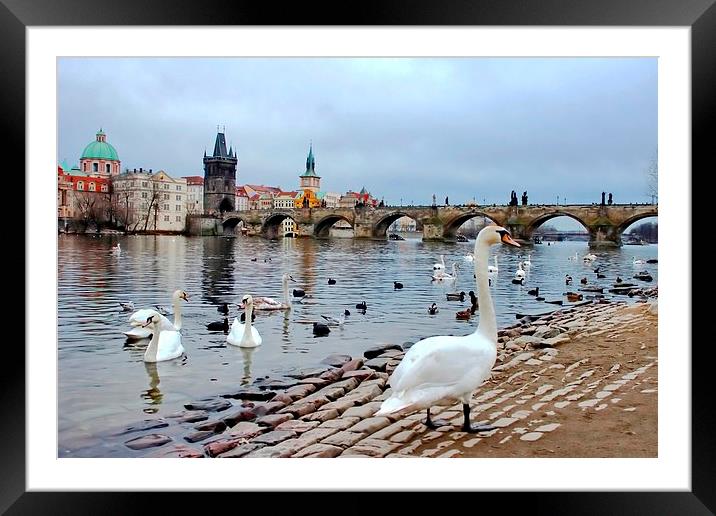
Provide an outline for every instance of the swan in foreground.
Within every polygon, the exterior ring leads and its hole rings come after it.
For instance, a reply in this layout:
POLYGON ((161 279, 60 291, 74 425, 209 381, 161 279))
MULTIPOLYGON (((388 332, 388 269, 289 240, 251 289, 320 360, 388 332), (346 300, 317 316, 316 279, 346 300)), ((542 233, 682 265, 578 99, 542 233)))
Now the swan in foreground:
POLYGON ((259 297, 253 298, 253 310, 287 310, 291 308, 291 299, 288 293, 288 284, 289 280, 295 281, 291 275, 287 273, 282 274, 283 303, 271 297, 259 297))
POLYGON ((494 429, 490 426, 472 426, 470 422, 470 401, 475 390, 489 377, 497 355, 497 328, 495 312, 488 285, 487 266, 490 245, 502 243, 519 247, 506 229, 498 226, 487 226, 480 231, 475 243, 475 271, 478 300, 481 312, 480 322, 475 332, 465 336, 434 336, 417 342, 408 351, 389 379, 393 394, 383 402, 376 416, 400 412, 411 412, 425 408, 427 412, 426 426, 436 428, 439 424, 430 420, 430 407, 439 402, 457 400, 462 403, 464 418, 462 430, 471 433, 494 429))
POLYGON ((174 292, 172 298, 174 310, 174 321, 173 323, 157 310, 153 309, 141 309, 133 313, 129 318, 129 323, 134 327, 130 330, 122 333, 130 339, 142 339, 152 337, 152 331, 146 327, 146 322, 149 317, 156 314, 161 322, 161 326, 162 330, 171 331, 177 331, 181 330, 182 323, 181 312, 181 300, 188 301, 188 294, 183 290, 179 289, 174 292))
POLYGON ((152 338, 144 354, 143 360, 146 362, 155 362, 171 360, 180 357, 185 351, 181 341, 181 335, 179 331, 165 329, 161 314, 155 313, 147 318, 146 322, 143 327, 151 326, 152 338))
POLYGON ((492 265, 488 265, 488 273, 493 274, 498 274, 499 272, 498 262, 497 259, 497 255, 496 255, 492 258, 494 258, 494 266, 492 265))
POLYGON ((238 318, 235 318, 231 326, 231 329, 226 339, 227 343, 236 346, 249 348, 261 345, 262 339, 257 329, 252 325, 253 305, 253 298, 249 295, 245 295, 242 299, 241 308, 245 308, 246 318, 246 323, 243 324, 239 322, 238 318))
POLYGON ((444 255, 440 255, 440 263, 435 263, 433 266, 433 270, 436 271, 444 271, 445 269, 444 255))

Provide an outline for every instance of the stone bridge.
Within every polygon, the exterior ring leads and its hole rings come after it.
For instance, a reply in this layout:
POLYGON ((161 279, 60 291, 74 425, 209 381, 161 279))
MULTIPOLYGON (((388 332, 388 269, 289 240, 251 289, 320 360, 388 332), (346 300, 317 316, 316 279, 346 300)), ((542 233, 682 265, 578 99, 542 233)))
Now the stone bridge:
POLYGON ((255 210, 227 212, 215 220, 217 234, 229 234, 234 232, 237 225, 242 222, 249 235, 258 235, 268 238, 277 238, 280 234, 281 222, 288 217, 296 223, 298 236, 312 236, 318 238, 327 238, 331 227, 340 220, 346 221, 353 227, 356 238, 384 239, 388 227, 400 217, 407 216, 415 220, 418 230, 422 230, 424 240, 455 240, 459 227, 468 220, 475 217, 486 217, 510 230, 514 238, 522 242, 530 242, 535 230, 544 223, 555 217, 566 216, 578 221, 590 234, 590 247, 611 246, 621 246, 621 234, 629 226, 642 218, 658 216, 658 205, 646 204, 621 204, 617 205, 538 205, 516 206, 396 206, 376 208, 311 208, 255 210))

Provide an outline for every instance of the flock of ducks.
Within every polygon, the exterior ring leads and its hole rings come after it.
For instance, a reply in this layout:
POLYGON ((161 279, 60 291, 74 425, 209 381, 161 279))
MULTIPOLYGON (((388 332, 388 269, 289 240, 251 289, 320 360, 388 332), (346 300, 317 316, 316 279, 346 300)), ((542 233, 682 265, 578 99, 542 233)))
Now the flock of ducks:
MULTIPOLYGON (((470 401, 476 389, 489 377, 497 355, 497 331, 496 314, 490 291, 490 276, 499 272, 496 256, 494 266, 488 265, 490 247, 501 244, 519 247, 507 230, 499 226, 487 226, 481 230, 475 241, 474 253, 464 259, 474 264, 475 290, 468 291, 472 307, 456 313, 457 319, 468 319, 480 308, 480 321, 474 332, 463 336, 441 335, 420 340, 410 347, 390 378, 391 395, 383 401, 375 416, 427 410, 425 424, 430 428, 438 428, 446 423, 432 420, 430 410, 433 405, 456 400, 462 403, 463 411, 462 431, 473 433, 492 430, 496 427, 488 425, 476 426, 471 423, 470 401)), ((182 302, 188 302, 190 296, 183 290, 177 290, 172 294, 173 322, 156 307, 137 310, 129 316, 129 322, 132 328, 124 333, 128 338, 152 338, 144 354, 144 362, 155 362, 170 360, 184 355, 180 332, 182 325, 182 302)), ((253 323, 254 311, 291 310, 293 297, 305 297, 305 291, 296 289, 289 295, 288 283, 295 280, 287 273, 282 276, 283 300, 266 297, 243 296, 239 307, 244 310, 243 319, 234 318, 226 339, 228 344, 244 348, 254 348, 262 344, 262 338, 253 323)), ((350 312, 346 310, 338 318, 322 316, 326 323, 313 322, 314 335, 328 334, 330 327, 342 326, 350 312)), ((457 265, 452 263, 453 275, 446 274, 444 259, 441 255, 440 262, 433 265, 433 277, 438 276, 440 281, 457 278, 457 265)), ((514 278, 522 284, 531 265, 531 256, 520 262, 514 278)), ((229 313, 228 304, 222 304, 216 310, 225 316, 229 313)), ((132 302, 120 303, 122 310, 130 311, 135 308, 132 302)), ((433 302, 428 308, 428 314, 435 315, 440 309, 433 302)), ((527 292, 540 301, 539 286, 527 292)), ((448 294, 448 300, 455 296, 461 300, 465 300, 465 292, 448 294)), ((582 300, 582 294, 568 293, 568 300, 582 300)), ((228 317, 215 328, 224 330, 228 327, 228 317)), ((354 305, 363 312, 367 309, 366 301, 354 305)), ((595 255, 586 255, 583 260, 590 263, 597 259, 595 255)), ((394 289, 404 288, 401 282, 394 282, 394 289)), ((572 278, 567 274, 565 284, 571 284, 572 278)), ((337 283, 331 278, 329 284, 337 283)))

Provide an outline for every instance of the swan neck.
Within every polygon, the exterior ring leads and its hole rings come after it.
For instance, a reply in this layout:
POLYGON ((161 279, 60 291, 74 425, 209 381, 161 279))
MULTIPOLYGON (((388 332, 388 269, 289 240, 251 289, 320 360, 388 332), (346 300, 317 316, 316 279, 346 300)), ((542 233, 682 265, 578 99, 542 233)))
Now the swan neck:
POLYGON ((158 348, 159 334, 161 330, 158 324, 154 326, 152 332, 152 338, 145 352, 144 357, 144 361, 149 362, 156 362, 157 360, 158 348))
POLYGON ((253 312, 253 305, 251 304, 246 306, 245 313, 246 321, 244 327, 244 333, 242 337, 242 341, 248 341, 251 337, 252 318, 253 312))
POLYGON ((489 259, 489 245, 484 243, 478 238, 476 242, 474 251, 475 261, 476 292, 480 309, 480 318, 478 327, 475 333, 478 333, 486 337, 496 345, 497 337, 496 317, 493 303, 490 292, 487 268, 489 259))
POLYGON ((173 304, 174 314, 174 325, 177 331, 181 330, 182 323, 181 310, 181 299, 175 299, 173 304))
POLYGON ((283 291, 284 302, 289 306, 291 306, 291 299, 289 295, 288 282, 288 278, 284 278, 282 283, 283 291))

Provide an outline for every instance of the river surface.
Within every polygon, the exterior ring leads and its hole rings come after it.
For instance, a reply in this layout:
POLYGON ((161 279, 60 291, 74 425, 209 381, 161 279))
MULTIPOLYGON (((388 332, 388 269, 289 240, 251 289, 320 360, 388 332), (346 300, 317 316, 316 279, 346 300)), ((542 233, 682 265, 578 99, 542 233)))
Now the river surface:
MULTIPOLYGON (((479 322, 479 312, 469 321, 456 320, 455 312, 469 307, 469 301, 446 301, 446 292, 475 290, 472 264, 463 258, 473 250, 474 240, 464 243, 435 243, 412 239, 393 241, 287 239, 271 241, 253 237, 106 236, 59 235, 58 258, 58 407, 59 429, 58 456, 65 457, 97 456, 98 445, 115 430, 150 417, 160 417, 182 409, 184 403, 232 389, 255 378, 314 366, 332 352, 360 357, 365 349, 380 343, 401 343, 439 334, 464 335, 474 330, 479 322), (171 293, 180 288, 189 293, 189 302, 182 305, 184 358, 149 366, 142 361, 147 340, 129 346, 122 332, 130 329, 127 319, 131 312, 120 312, 119 301, 132 301, 138 309, 158 304, 171 308, 171 293), (255 324, 263 338, 263 345, 251 351, 227 345, 225 333, 208 331, 205 324, 223 319, 216 309, 220 303, 231 303, 230 321, 240 313, 235 305, 245 293, 281 298, 281 274, 289 271, 298 282, 289 288, 302 288, 313 296, 286 313, 258 312, 255 324), (324 337, 314 337, 309 321, 321 320, 321 314, 337 316, 346 308, 351 312, 344 325, 324 337), (453 262, 460 264, 457 288, 450 282, 431 282, 432 267, 443 253, 448 270, 453 262), (435 301, 440 309, 436 315, 428 315, 427 307, 435 301), (121 256, 112 256, 109 248, 121 242, 121 256), (363 300, 368 306, 364 315, 354 306, 363 300), (403 290, 394 290, 393 281, 403 282, 403 290)), ((625 246, 620 249, 589 251, 586 242, 546 243, 518 249, 500 245, 492 248, 500 269, 492 284, 499 328, 516 322, 515 313, 543 313, 560 307, 535 300, 527 291, 537 286, 546 300, 562 299, 566 290, 577 291, 584 276, 590 285, 611 287, 617 276, 644 287, 658 285, 657 264, 633 265, 632 260, 657 258, 657 245, 625 246), (524 286, 511 284, 518 262, 532 255, 524 286), (655 279, 649 283, 632 279, 634 273, 647 269, 655 279), (580 257, 592 251, 599 257, 593 265, 585 265, 580 257), (607 278, 598 280, 592 269, 599 265, 607 278), (565 274, 572 275, 575 284, 565 288, 565 274), (570 260, 578 252, 580 260, 570 260)))

